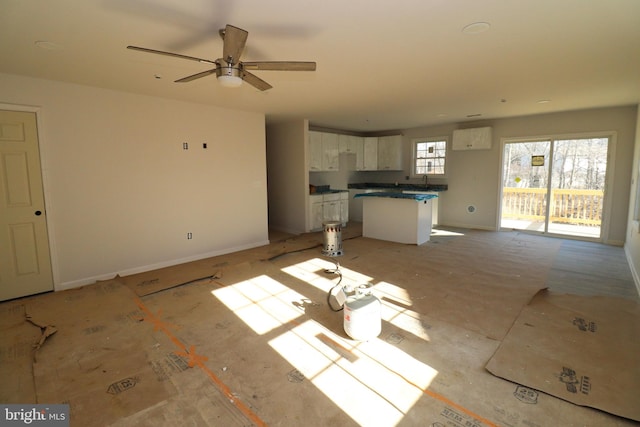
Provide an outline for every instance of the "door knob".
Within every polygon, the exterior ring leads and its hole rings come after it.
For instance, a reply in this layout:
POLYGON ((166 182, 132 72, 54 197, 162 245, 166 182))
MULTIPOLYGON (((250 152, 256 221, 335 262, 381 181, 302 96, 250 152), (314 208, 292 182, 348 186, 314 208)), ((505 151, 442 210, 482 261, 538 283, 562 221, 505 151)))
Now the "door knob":
POLYGON ((35 210, 35 215, 38 216, 39 216, 43 213, 39 210, 37 210, 36 212, 35 210))

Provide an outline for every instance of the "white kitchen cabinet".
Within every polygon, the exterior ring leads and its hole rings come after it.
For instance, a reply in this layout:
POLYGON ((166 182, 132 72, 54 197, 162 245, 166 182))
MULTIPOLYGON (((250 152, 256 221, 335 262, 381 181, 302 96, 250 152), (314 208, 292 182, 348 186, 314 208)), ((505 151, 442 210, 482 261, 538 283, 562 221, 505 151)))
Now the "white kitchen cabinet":
POLYGON ((339 140, 339 153, 357 154, 357 148, 358 142, 363 138, 358 136, 350 135, 345 135, 341 134, 338 136, 339 140))
POLYGON ((363 139, 362 164, 362 168, 358 170, 369 171, 378 170, 378 137, 364 137, 363 139))
POLYGON ((323 154, 322 167, 324 171, 339 171, 339 140, 337 134, 329 133, 322 133, 322 146, 323 154))
POLYGON ((309 171, 322 171, 322 159, 323 155, 322 144, 322 136, 320 132, 310 131, 309 134, 309 171))
POLYGON ((341 220, 343 226, 347 226, 346 225, 349 219, 349 192, 343 192, 341 193, 340 194, 340 222, 341 220))
MULTIPOLYGON (((431 198, 432 210, 432 225, 438 225, 438 221, 439 197, 431 198)), ((410 194, 429 194, 439 196, 438 192, 427 191, 404 190, 403 193, 410 194)))
POLYGON ((377 170, 387 170, 391 171, 398 170, 402 170, 402 135, 393 135, 391 136, 378 137, 377 165, 378 163, 377 170))
POLYGON ((461 129, 453 131, 452 146, 452 150, 474 150, 491 149, 492 137, 492 127, 480 127, 482 128, 461 129))
POLYGON ((323 195, 309 195, 309 200, 310 230, 318 230, 322 228, 323 216, 323 195))
POLYGON ((337 171, 339 168, 339 142, 337 134, 314 131, 309 131, 309 166, 308 170, 313 172, 320 171, 337 171))
POLYGON ((323 226, 323 222, 330 221, 339 221, 345 226, 348 220, 349 210, 349 193, 345 191, 344 192, 310 195, 309 198, 310 231, 317 231, 322 230, 323 226))
POLYGON ((323 221, 338 221, 342 222, 340 216, 341 212, 340 199, 336 200, 326 201, 323 204, 323 221))

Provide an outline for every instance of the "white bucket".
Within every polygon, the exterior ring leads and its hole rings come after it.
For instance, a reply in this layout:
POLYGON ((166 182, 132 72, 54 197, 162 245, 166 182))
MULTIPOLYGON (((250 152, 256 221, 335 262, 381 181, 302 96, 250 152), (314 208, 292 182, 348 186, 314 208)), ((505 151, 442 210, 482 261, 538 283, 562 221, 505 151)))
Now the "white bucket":
POLYGON ((355 293, 347 297, 344 306, 344 331, 352 338, 359 341, 367 341, 376 337, 381 333, 381 304, 378 298, 371 293, 370 285, 362 285, 357 288, 355 293))

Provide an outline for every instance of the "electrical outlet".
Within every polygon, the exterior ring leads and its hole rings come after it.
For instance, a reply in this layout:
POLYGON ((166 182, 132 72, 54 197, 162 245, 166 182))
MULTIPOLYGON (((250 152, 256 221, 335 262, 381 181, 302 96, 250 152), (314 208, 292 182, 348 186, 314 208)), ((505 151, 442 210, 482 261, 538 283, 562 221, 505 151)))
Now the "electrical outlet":
POLYGON ((189 232, 187 234, 187 239, 190 240, 192 239, 192 234, 193 233, 189 232))
POLYGON ((188 144, 189 143, 185 142, 183 144, 183 150, 188 150, 188 144))

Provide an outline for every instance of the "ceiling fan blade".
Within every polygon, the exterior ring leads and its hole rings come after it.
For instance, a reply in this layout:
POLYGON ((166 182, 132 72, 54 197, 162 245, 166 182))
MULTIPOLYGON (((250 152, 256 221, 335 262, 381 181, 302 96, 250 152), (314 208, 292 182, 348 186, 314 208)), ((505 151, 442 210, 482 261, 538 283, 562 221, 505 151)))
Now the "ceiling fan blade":
POLYGON ((173 53, 141 47, 135 46, 127 46, 128 50, 129 49, 150 53, 157 54, 174 57, 184 59, 195 61, 202 63, 211 64, 216 64, 216 62, 210 60, 194 57, 173 53))
POLYGON ((316 71, 316 62, 288 61, 255 61, 253 62, 243 62, 243 68, 249 70, 263 70, 286 71, 316 71))
POLYGON ((191 75, 180 79, 175 81, 177 83, 181 83, 188 82, 216 73, 216 68, 209 70, 191 75))
POLYGON ((233 64, 239 63, 239 59, 244 49, 248 35, 247 31, 231 25, 226 25, 224 33, 223 60, 233 64))
POLYGON ((264 91, 273 88, 270 84, 256 76, 246 71, 243 71, 243 80, 250 84, 256 88, 262 91, 264 91))

